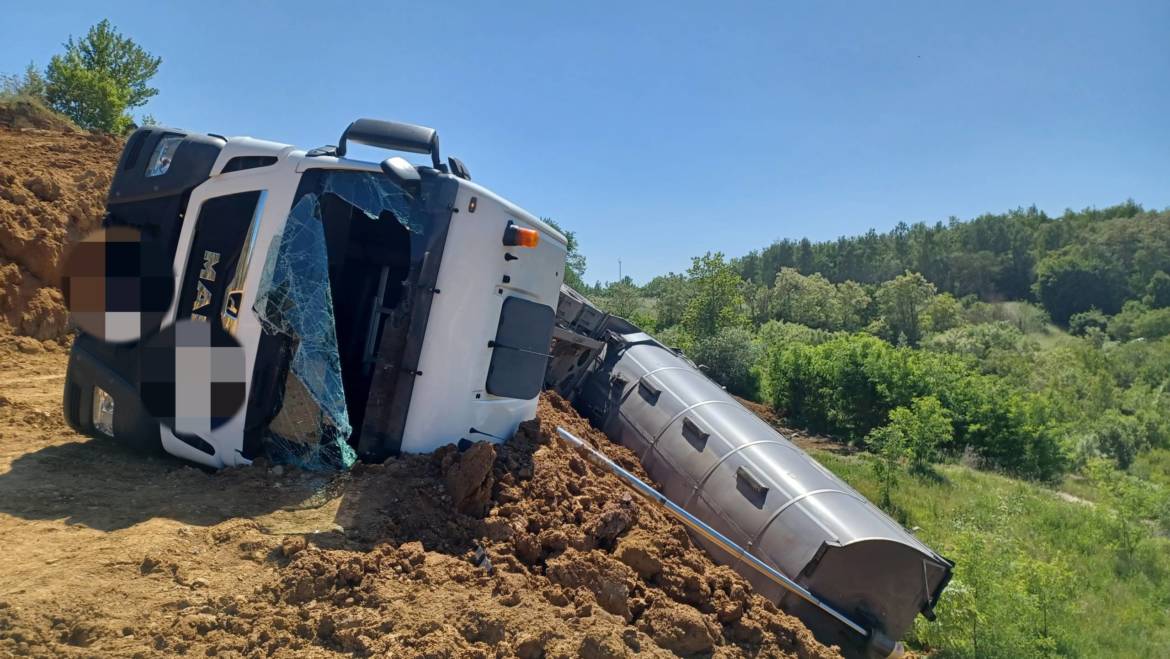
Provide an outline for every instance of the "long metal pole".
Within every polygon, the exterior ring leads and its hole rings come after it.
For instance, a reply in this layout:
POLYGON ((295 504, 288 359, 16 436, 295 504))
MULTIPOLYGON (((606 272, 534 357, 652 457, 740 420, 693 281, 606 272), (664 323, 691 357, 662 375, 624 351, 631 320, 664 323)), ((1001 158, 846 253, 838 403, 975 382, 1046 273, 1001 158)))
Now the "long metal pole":
POLYGON ((859 625, 817 597, 802 586, 740 547, 734 542, 682 508, 633 474, 621 467, 591 445, 558 426, 557 431, 560 438, 593 464, 616 475, 635 492, 647 499, 658 504, 684 525, 747 563, 774 582, 828 614, 864 638, 871 636, 869 630, 859 625))

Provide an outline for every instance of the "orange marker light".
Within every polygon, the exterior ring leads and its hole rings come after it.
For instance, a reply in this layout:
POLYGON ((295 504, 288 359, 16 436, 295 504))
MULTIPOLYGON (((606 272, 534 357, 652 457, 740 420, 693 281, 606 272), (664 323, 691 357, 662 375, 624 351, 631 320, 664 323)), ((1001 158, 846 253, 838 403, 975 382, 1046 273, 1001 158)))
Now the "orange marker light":
POLYGON ((512 246, 530 248, 535 248, 539 243, 539 232, 533 229, 519 227, 514 224, 509 224, 505 232, 502 243, 506 246, 512 246))
POLYGON ((539 243, 539 234, 535 229, 520 228, 518 231, 518 246, 529 248, 535 248, 539 243))

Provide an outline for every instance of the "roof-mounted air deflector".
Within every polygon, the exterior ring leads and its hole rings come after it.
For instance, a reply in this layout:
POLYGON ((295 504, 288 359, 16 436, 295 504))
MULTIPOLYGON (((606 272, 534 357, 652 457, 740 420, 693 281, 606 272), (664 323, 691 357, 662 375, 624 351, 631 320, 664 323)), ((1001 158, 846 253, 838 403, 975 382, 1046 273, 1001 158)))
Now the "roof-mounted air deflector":
POLYGON ((444 170, 440 157, 438 135, 434 129, 417 125, 363 118, 352 122, 342 134, 336 152, 337 157, 344 157, 347 150, 347 143, 352 142, 387 149, 416 153, 430 153, 434 169, 444 170))

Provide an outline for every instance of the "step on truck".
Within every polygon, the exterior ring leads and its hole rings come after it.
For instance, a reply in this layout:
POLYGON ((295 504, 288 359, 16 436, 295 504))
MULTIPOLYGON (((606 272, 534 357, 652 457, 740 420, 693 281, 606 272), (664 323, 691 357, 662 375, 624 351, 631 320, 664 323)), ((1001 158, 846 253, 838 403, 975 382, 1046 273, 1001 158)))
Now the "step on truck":
POLYGON ((728 395, 680 352, 662 344, 626 320, 605 313, 564 283, 566 239, 550 225, 473 181, 458 158, 441 159, 436 130, 408 124, 360 118, 343 131, 338 144, 307 150, 276 142, 154 127, 134 131, 123 149, 108 197, 103 228, 138 231, 144 250, 169 266, 174 289, 155 319, 128 341, 80 331, 71 350, 64 395, 64 414, 72 428, 215 468, 244 466, 265 453, 314 469, 480 441, 507 441, 521 422, 534 416, 541 390, 556 390, 610 437, 633 450, 669 501, 732 544, 714 544, 695 536, 714 557, 743 573, 764 594, 801 617, 823 641, 840 645, 851 655, 891 656, 919 613, 930 617, 954 566, 728 395), (184 326, 206 327, 236 349, 231 367, 241 372, 235 406, 220 413, 221 421, 196 432, 154 413, 159 396, 184 399, 182 387, 158 387, 150 334, 184 326), (430 156, 419 166, 397 155, 375 163, 350 156, 352 145, 430 156), (751 563, 764 563, 784 579, 770 579, 751 563))

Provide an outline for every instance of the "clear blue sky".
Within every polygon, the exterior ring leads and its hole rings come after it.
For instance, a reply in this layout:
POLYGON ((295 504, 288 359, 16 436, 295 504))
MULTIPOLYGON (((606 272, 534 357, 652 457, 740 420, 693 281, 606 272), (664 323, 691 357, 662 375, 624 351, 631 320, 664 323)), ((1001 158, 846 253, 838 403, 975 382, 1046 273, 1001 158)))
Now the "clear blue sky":
POLYGON ((689 257, 713 249, 737 256, 782 237, 826 239, 906 222, 942 220, 1034 204, 1049 212, 1134 199, 1154 209, 1170 206, 1170 3, 1166 2, 710 2, 541 2, 364 3, 319 2, 16 2, 6 5, 0 31, 0 71, 20 71, 31 59, 42 66, 66 38, 105 17, 164 61, 155 84, 162 92, 144 109, 164 123, 198 130, 263 137, 310 147, 333 142, 351 119, 364 116, 411 121, 439 128, 445 153, 461 156, 475 178, 539 215, 552 216, 577 232, 589 262, 588 280, 617 278, 617 259, 636 280, 688 266, 689 257))

